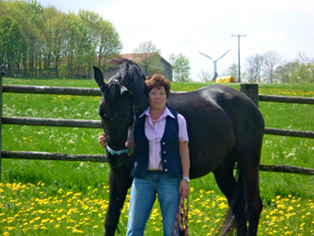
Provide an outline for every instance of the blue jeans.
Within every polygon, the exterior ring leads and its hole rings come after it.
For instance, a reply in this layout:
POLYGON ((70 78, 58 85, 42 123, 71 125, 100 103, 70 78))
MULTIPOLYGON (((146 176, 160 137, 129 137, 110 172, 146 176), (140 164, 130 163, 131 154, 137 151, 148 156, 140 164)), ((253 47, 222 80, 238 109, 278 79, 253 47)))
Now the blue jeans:
POLYGON ((161 171, 150 171, 142 178, 134 178, 131 191, 129 211, 129 217, 127 231, 127 236, 142 236, 144 233, 145 227, 157 195, 158 195, 163 221, 163 230, 164 236, 174 236, 174 225, 180 199, 179 188, 181 180, 181 177, 171 177, 165 174, 161 171))

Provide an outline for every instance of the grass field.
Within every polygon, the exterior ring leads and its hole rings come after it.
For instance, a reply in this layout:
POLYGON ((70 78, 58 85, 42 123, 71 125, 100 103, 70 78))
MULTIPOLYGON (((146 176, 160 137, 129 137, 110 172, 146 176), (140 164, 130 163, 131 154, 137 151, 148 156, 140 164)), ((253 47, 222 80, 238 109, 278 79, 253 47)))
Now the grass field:
MULTIPOLYGON (((2 181, 0 185, 0 235, 70 235, 74 234, 91 235, 102 235, 108 199, 108 165, 103 163, 56 161, 16 160, 2 159, 2 181)), ((260 189, 264 207, 260 222, 258 235, 314 235, 314 177, 292 174, 260 172, 260 189)), ((2 136, 2 149, 13 151, 42 151, 75 154, 100 154, 105 151, 99 146, 96 138, 103 132, 99 129, 39 127, 3 125, 2 136)), ((3 116, 98 120, 97 111, 100 97, 52 95, 18 94, 4 93, 3 98, 3 116)), ((227 202, 216 185, 213 175, 209 174, 203 178, 192 180, 191 185, 189 226, 191 235, 211 235, 227 209, 227 202)), ((265 135, 263 146, 261 164, 281 164, 314 168, 314 140, 298 138, 265 135)), ((313 131, 314 106, 309 105, 260 102, 259 106, 268 127, 309 131, 313 131)), ((64 80, 14 79, 4 78, 4 84, 48 86, 82 87, 97 88, 96 82, 88 80, 64 80)), ((314 97, 314 85, 259 85, 259 94, 314 97)), ((144 235, 162 235, 162 227, 159 207, 156 202, 144 235)), ((172 83, 173 91, 191 91, 207 85, 200 83, 172 83)), ((128 200, 122 211, 117 235, 125 235, 127 220, 128 200)), ((231 86, 239 89, 239 84, 231 86)))

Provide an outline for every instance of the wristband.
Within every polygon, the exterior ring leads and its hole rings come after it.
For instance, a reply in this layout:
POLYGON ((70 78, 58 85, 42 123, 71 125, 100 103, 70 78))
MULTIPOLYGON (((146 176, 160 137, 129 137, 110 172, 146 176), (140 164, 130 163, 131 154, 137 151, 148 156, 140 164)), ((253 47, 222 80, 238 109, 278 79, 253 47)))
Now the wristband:
POLYGON ((186 177, 181 177, 184 179, 189 183, 190 183, 190 179, 186 177))

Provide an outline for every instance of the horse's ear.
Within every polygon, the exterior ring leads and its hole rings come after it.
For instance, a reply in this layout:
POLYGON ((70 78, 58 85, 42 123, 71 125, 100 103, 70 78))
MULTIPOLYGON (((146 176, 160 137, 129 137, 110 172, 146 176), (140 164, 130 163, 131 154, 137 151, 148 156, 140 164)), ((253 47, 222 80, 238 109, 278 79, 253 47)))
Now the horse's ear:
POLYGON ((94 66, 93 65, 94 72, 94 76, 95 80, 102 92, 104 92, 105 88, 105 84, 106 85, 104 81, 103 75, 99 68, 98 68, 94 66))
POLYGON ((125 96, 130 96, 132 94, 131 91, 129 91, 126 87, 122 85, 120 91, 120 93, 122 96, 127 95, 125 96))

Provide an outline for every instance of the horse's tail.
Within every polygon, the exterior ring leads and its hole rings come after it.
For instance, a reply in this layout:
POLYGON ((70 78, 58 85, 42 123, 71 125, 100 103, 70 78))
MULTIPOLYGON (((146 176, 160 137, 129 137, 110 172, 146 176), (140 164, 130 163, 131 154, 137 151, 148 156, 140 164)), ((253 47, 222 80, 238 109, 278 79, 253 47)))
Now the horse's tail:
POLYGON ((217 235, 222 236, 241 235, 245 235, 246 233, 246 224, 245 203, 246 203, 245 199, 244 186, 242 178, 240 169, 238 169, 236 175, 237 183, 234 195, 230 206, 228 210, 224 216, 223 219, 220 224, 216 227, 216 229, 218 228, 216 236, 217 235))

